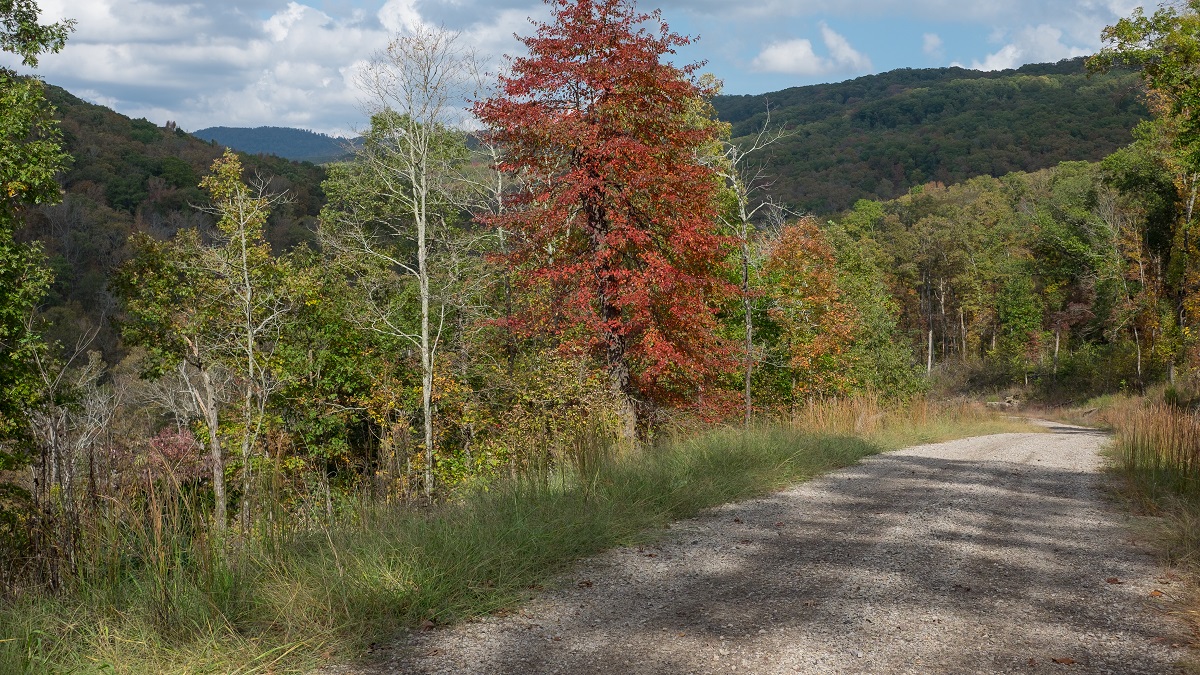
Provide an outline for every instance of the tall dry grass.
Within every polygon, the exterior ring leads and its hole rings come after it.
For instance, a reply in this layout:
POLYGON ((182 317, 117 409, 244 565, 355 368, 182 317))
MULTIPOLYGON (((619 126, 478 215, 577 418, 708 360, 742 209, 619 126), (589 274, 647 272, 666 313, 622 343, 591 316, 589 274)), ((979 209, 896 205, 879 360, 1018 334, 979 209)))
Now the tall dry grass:
POLYGON ((962 400, 939 402, 918 399, 901 405, 889 404, 872 393, 856 397, 812 401, 794 410, 782 422, 791 428, 812 433, 854 436, 868 439, 886 448, 897 448, 909 445, 938 442, 973 435, 1015 432, 1039 432, 1044 430, 1018 417, 1005 415, 989 410, 979 402, 962 400))
POLYGON ((1200 440, 1200 418, 1194 413, 1161 403, 1118 411, 1109 411, 1105 416, 1116 429, 1115 447, 1120 460, 1126 471, 1142 475, 1159 483, 1161 488, 1185 495, 1200 494, 1200 440))
MULTIPOLYGON (((1200 414, 1165 403, 1130 397, 1120 397, 1110 401, 1090 415, 1097 423, 1114 430, 1112 450, 1117 470, 1123 480, 1121 492, 1137 513, 1159 518, 1147 529, 1150 536, 1159 543, 1168 561, 1194 573, 1200 573, 1200 414)), ((1200 617, 1200 600, 1195 600, 1190 614, 1200 617)))

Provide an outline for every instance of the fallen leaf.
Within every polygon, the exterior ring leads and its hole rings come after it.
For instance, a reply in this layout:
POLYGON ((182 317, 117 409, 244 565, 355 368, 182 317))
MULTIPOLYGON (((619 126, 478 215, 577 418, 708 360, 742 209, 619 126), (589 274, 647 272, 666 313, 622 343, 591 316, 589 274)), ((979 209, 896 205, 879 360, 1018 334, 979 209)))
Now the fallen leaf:
POLYGON ((1161 591, 1156 589, 1151 591, 1149 595, 1152 597, 1163 597, 1164 595, 1165 594, 1161 591))
POLYGON ((1117 577, 1108 577, 1105 581, 1110 584, 1122 584, 1125 583, 1117 577))
POLYGON ((749 539, 742 539, 744 540, 740 540, 740 544, 747 545, 752 543, 753 542, 749 539))
POLYGON ((657 554, 655 553, 648 553, 643 555, 646 557, 653 558, 657 556, 657 554))
POLYGON ((784 522, 783 521, 779 521, 775 523, 776 528, 777 527, 781 527, 784 526, 784 522))
POLYGON ((589 580, 582 580, 577 583, 578 588, 590 588, 593 586, 593 582, 589 580))
POLYGON ((1034 658, 1029 658, 1027 662, 1027 664, 1031 667, 1035 667, 1038 663, 1036 659, 1034 658))
POLYGON ((427 619, 420 624, 420 630, 427 631, 432 630, 437 626, 433 620, 427 619))
POLYGON ((1061 658, 1052 658, 1051 661, 1057 664, 1064 665, 1072 665, 1076 663, 1074 659, 1066 657, 1061 658))
POLYGON ((555 636, 551 639, 556 642, 561 641, 561 636, 555 636))

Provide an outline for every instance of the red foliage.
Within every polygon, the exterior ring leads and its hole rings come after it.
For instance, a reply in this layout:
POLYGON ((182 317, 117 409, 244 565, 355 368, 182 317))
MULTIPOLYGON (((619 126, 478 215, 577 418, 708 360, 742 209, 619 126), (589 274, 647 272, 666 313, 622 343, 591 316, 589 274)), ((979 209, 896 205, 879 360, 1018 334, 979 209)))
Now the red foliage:
POLYGON ((190 430, 176 430, 168 427, 163 429, 149 441, 148 464, 156 478, 171 474, 178 480, 193 480, 202 479, 209 474, 209 459, 190 430))
POLYGON ((603 359, 615 385, 629 397, 669 404, 691 404, 706 397, 703 386, 726 368, 732 351, 716 337, 716 305, 734 290, 720 274, 728 241, 716 228, 718 180, 698 155, 716 136, 715 124, 701 113, 700 101, 715 92, 695 81, 695 65, 678 68, 659 59, 690 40, 669 31, 657 12, 643 15, 627 0, 548 0, 555 10, 553 23, 539 25, 535 36, 522 39, 531 55, 513 60, 511 75, 501 78, 501 94, 476 104, 475 111, 505 153, 500 169, 521 176, 528 189, 510 195, 504 213, 487 221, 516 235, 507 259, 528 297, 540 298, 519 320, 527 333, 550 333, 570 348, 582 348, 603 359))

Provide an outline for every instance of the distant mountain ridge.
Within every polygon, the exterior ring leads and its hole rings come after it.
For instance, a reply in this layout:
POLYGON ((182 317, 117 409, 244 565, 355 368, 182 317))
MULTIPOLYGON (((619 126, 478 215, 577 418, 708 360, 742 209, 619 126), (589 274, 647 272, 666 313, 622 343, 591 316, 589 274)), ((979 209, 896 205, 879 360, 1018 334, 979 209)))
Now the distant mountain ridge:
POLYGON ((346 147, 354 143, 354 139, 339 138, 302 129, 268 126, 253 128, 223 127, 219 126, 194 131, 191 135, 206 141, 212 141, 233 149, 252 154, 268 154, 291 160, 322 163, 346 159, 353 153, 346 147))
POLYGON ((1032 64, 1013 70, 984 72, 960 68, 900 69, 838 83, 797 87, 767 94, 715 97, 713 104, 720 119, 732 124, 734 139, 749 137, 769 122, 770 127, 785 127, 794 133, 763 152, 759 158, 771 197, 795 210, 816 213, 834 213, 851 207, 858 199, 890 200, 928 182, 958 183, 983 174, 998 177, 1014 171, 1035 171, 1072 160, 1099 160, 1132 141, 1130 130, 1149 115, 1142 99, 1139 77, 1130 71, 1088 76, 1081 58, 1046 64, 1032 64))

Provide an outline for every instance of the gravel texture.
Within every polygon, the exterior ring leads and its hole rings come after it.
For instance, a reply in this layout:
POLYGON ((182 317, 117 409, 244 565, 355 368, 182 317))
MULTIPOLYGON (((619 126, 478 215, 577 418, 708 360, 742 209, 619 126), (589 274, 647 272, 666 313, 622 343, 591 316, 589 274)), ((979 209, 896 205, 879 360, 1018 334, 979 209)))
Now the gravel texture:
POLYGON ((616 549, 582 563, 557 583, 508 614, 418 633, 376 654, 374 663, 325 671, 345 675, 407 673, 1170 673, 1187 653, 1188 630, 1169 613, 1183 583, 1157 567, 1150 549, 1139 545, 1118 509, 1105 498, 1106 485, 1097 451, 1107 438, 1090 430, 1050 424, 1052 434, 1004 434, 922 446, 886 454, 769 497, 712 509, 699 517, 672 525, 657 546, 616 549))

